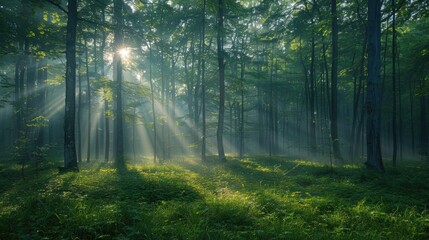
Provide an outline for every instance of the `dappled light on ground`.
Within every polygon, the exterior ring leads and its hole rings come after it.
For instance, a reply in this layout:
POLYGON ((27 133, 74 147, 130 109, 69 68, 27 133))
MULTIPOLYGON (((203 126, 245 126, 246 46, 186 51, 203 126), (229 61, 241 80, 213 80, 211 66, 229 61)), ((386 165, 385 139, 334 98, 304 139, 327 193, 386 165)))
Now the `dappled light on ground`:
POLYGON ((327 165, 296 159, 257 157, 248 157, 241 160, 230 157, 227 163, 219 164, 214 161, 203 163, 196 159, 184 158, 176 163, 171 162, 160 165, 150 164, 128 164, 126 168, 117 169, 108 163, 82 164, 81 172, 58 175, 54 170, 46 170, 25 180, 19 179, 19 173, 13 166, 1 165, 1 172, 6 178, 1 178, 0 217, 0 239, 30 238, 35 239, 47 238, 110 239, 314 239, 422 239, 428 238, 429 225, 427 207, 429 184, 423 180, 428 178, 428 167, 419 162, 410 163, 394 172, 381 175, 369 172, 356 165, 336 166, 331 170, 327 165), (419 187, 413 189, 411 185, 419 187))

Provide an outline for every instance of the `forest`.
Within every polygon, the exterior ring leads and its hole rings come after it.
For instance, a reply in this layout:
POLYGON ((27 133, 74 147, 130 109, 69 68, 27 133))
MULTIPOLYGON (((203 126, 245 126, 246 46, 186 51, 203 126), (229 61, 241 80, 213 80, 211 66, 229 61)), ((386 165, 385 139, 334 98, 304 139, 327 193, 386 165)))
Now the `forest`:
POLYGON ((425 0, 15 0, 0 0, 0 239, 429 239, 429 89, 429 3, 425 0))

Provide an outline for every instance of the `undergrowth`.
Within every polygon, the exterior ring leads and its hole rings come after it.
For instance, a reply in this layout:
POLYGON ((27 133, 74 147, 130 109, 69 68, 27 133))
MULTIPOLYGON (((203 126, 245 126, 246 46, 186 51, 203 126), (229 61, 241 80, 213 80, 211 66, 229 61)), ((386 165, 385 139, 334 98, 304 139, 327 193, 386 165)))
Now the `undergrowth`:
POLYGON ((72 172, 59 175, 54 167, 21 179, 19 169, 16 165, 5 163, 0 164, 0 239, 429 239, 429 167, 421 162, 402 163, 397 169, 388 169, 385 174, 374 173, 356 165, 336 166, 333 172, 328 166, 310 161, 281 158, 250 157, 241 160, 232 158, 226 163, 219 164, 212 161, 205 163, 190 159, 183 159, 178 163, 167 163, 162 165, 130 164, 124 169, 118 170, 110 164, 95 163, 82 165, 79 173, 72 172))

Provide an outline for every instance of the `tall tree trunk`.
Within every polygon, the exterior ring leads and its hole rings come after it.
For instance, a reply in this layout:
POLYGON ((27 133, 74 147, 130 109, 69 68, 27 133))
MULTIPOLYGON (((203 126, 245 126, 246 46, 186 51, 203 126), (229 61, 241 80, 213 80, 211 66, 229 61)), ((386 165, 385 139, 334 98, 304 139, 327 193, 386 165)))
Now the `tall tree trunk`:
POLYGON ((384 167, 381 154, 381 141, 380 137, 381 119, 381 82, 380 75, 381 59, 380 55, 381 51, 381 43, 380 39, 381 31, 381 0, 368 0, 368 68, 367 91, 366 101, 367 121, 367 158, 366 165, 379 171, 384 171, 384 167))
POLYGON ((393 152, 392 163, 393 161, 393 166, 396 167, 397 157, 397 145, 398 147, 397 140, 397 106, 396 102, 397 98, 396 85, 396 34, 396 7, 395 0, 391 0, 392 10, 393 11, 392 16, 392 95, 393 99, 392 104, 393 104, 392 117, 392 128, 393 152))
POLYGON ((87 102, 88 106, 87 125, 87 160, 88 164, 90 162, 91 150, 91 124, 92 126, 91 117, 91 91, 90 86, 89 67, 89 60, 88 51, 87 40, 88 39, 84 38, 85 58, 86 75, 87 89, 87 102))
POLYGON ((315 99, 315 81, 316 83, 315 75, 316 77, 315 70, 315 41, 314 32, 312 33, 311 44, 311 54, 310 75, 310 79, 309 77, 310 82, 309 91, 308 90, 309 97, 310 119, 310 140, 309 138, 311 152, 312 154, 316 154, 316 150, 317 145, 316 140, 316 120, 315 99))
POLYGON ((201 92, 202 98, 201 102, 202 106, 202 138, 201 155, 201 159, 202 161, 206 161, 206 111, 206 93, 205 72, 205 28, 206 0, 203 0, 202 19, 201 41, 200 39, 201 47, 201 92))
POLYGON ((132 142, 133 156, 133 160, 136 161, 136 131, 137 117, 136 112, 137 108, 135 105, 133 108, 133 123, 132 142))
POLYGON ((171 106, 169 110, 170 122, 169 126, 171 126, 169 129, 169 133, 168 140, 169 138, 168 149, 168 158, 171 158, 171 151, 176 144, 176 134, 177 132, 175 127, 176 115, 176 79, 175 77, 176 61, 174 57, 174 49, 172 50, 171 59, 171 66, 170 81, 171 89, 170 87, 171 101, 171 106))
MULTIPOLYGON (((108 87, 107 82, 105 82, 104 89, 104 94, 103 98, 104 102, 104 161, 107 162, 109 161, 110 147, 110 128, 108 112, 109 112, 109 103, 107 97, 108 87)), ((102 40, 100 52, 101 52, 101 75, 103 79, 103 81, 107 81, 107 77, 105 75, 104 51, 105 49, 107 35, 106 37, 106 32, 103 27, 102 30, 102 40)), ((105 10, 103 7, 102 12, 102 22, 105 23, 105 10)))
MULTIPOLYGON (((403 123, 402 104, 402 87, 403 87, 401 83, 401 73, 399 67, 400 66, 399 59, 399 49, 398 44, 396 44, 396 48, 397 48, 396 52, 397 60, 396 66, 398 67, 397 75, 398 89, 399 99, 398 97, 399 103, 399 129, 399 160, 402 160, 403 158, 403 139, 404 141, 403 134, 403 123)), ((399 10, 398 8, 397 11, 399 10)))
POLYGON ((342 161, 342 158, 340 150, 340 143, 338 133, 338 92, 337 88, 338 78, 338 25, 337 18, 338 20, 337 4, 337 0, 332 0, 331 3, 332 28, 332 70, 331 75, 332 79, 331 84, 332 82, 332 88, 331 92, 332 96, 331 103, 332 104, 331 109, 331 136, 333 148, 334 157, 337 159, 342 161))
POLYGON ((410 123, 411 133, 410 131, 411 137, 410 135, 411 141, 411 147, 412 153, 414 156, 415 152, 415 139, 414 115, 414 86, 412 86, 412 82, 414 81, 408 81, 409 92, 410 110, 410 123))
POLYGON ((65 103, 64 138, 64 170, 78 170, 77 158, 76 157, 75 134, 75 113, 76 109, 75 102, 75 91, 76 69, 76 39, 77 17, 77 0, 68 0, 68 14, 67 27, 66 50, 66 92, 65 103))
MULTIPOLYGON (((426 98, 423 94, 422 96, 419 96, 420 102, 420 153, 422 158, 424 159, 429 157, 428 142, 428 137, 426 109, 426 98)), ((420 89, 425 89, 425 83, 423 78, 421 78, 420 81, 420 89)))
POLYGON ((82 135, 81 137, 82 131, 81 123, 82 109, 82 76, 81 74, 82 60, 79 56, 77 68, 78 74, 78 98, 77 115, 77 132, 76 130, 77 136, 77 158, 79 163, 83 162, 82 161, 82 135))
POLYGON ((156 114, 155 103, 154 92, 154 88, 152 80, 152 50, 150 45, 149 47, 149 55, 150 53, 149 60, 149 80, 151 92, 151 104, 152 108, 153 126, 154 138, 153 143, 154 141, 153 150, 153 163, 156 163, 157 153, 157 129, 156 127, 157 123, 156 114))
POLYGON ((189 119, 193 119, 193 103, 192 90, 193 86, 192 79, 189 73, 188 66, 188 54, 186 50, 188 48, 185 44, 184 51, 184 55, 183 59, 184 63, 184 69, 186 89, 186 100, 188 111, 188 113, 189 119))
POLYGON ((217 42, 217 53, 218 57, 219 77, 219 105, 218 120, 217 137, 217 141, 218 155, 219 161, 223 162, 226 161, 223 143, 224 120, 225 104, 225 76, 224 49, 223 50, 224 42, 224 8, 225 6, 223 0, 218 0, 218 11, 217 42))
MULTIPOLYGON (((95 159, 98 160, 99 158, 100 143, 99 139, 101 130, 99 132, 99 125, 102 121, 102 116, 98 114, 100 110, 98 105, 97 107, 96 105, 96 111, 98 119, 94 122, 95 136, 95 159)), ((94 31, 94 40, 93 44, 94 44, 93 48, 94 52, 93 51, 94 63, 94 71, 96 80, 98 77, 99 79, 98 68, 98 63, 97 44, 97 28, 95 28, 94 31)), ((97 13, 94 13, 94 17, 96 14, 97 13)))
POLYGON ((274 125, 273 118, 273 70, 274 66, 273 59, 273 53, 271 53, 271 57, 270 58, 267 62, 267 74, 269 74, 269 94, 268 105, 269 103, 267 115, 268 123, 268 133, 267 131, 268 136, 267 143, 268 143, 269 157, 273 156, 272 155, 273 149, 273 142, 274 128, 273 123, 274 125))
MULTIPOLYGON (((38 92, 38 115, 46 117, 46 85, 45 81, 46 81, 48 76, 47 67, 47 58, 43 58, 39 60, 39 61, 37 69, 38 92)), ((42 127, 39 132, 38 136, 37 137, 37 145, 39 146, 43 146, 45 142, 44 143, 46 127, 42 127)))
MULTIPOLYGON (((240 83, 240 90, 241 99, 240 108, 241 112, 240 117, 241 117, 240 122, 240 127, 239 154, 239 158, 242 159, 244 155, 244 85, 245 69, 245 65, 244 52, 241 57, 241 64, 240 83)), ((244 51, 244 38, 242 41, 242 51, 244 51)))
POLYGON ((165 127, 167 119, 166 112, 166 93, 165 95, 166 89, 166 80, 165 76, 164 57, 164 46, 161 45, 160 50, 160 61, 161 61, 160 65, 161 71, 160 70, 161 76, 161 111, 162 117, 160 120, 161 131, 160 136, 161 134, 160 140, 161 140, 160 144, 162 154, 160 160, 161 161, 165 161, 166 159, 166 132, 165 127))
MULTIPOLYGON (((309 115, 311 110, 310 105, 310 81, 307 67, 304 59, 302 45, 302 41, 300 37, 299 47, 300 59, 303 68, 304 82, 304 93, 303 97, 305 108, 306 122, 305 126, 306 126, 305 132, 306 130, 307 143, 309 147, 310 145, 310 129, 309 115)), ((300 127, 301 126, 297 127, 300 128, 300 127)))
POLYGON ((120 55, 118 51, 121 49, 123 42, 123 29, 122 31, 123 23, 123 19, 122 12, 123 4, 122 0, 114 0, 114 19, 115 23, 114 42, 115 49, 114 62, 114 67, 116 67, 116 71, 114 71, 114 81, 116 84, 116 113, 115 120, 116 134, 115 141, 116 139, 115 154, 115 161, 118 166, 122 166, 125 164, 124 159, 124 140, 123 123, 122 88, 122 77, 123 79, 122 70, 122 60, 120 55))

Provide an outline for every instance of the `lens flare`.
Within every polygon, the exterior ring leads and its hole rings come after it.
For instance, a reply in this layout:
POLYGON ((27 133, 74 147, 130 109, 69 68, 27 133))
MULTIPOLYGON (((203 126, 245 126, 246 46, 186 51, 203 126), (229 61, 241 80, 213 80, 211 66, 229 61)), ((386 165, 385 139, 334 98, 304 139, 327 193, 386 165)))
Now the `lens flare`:
POLYGON ((130 56, 130 49, 128 48, 120 48, 118 52, 121 58, 124 59, 128 59, 130 56))

